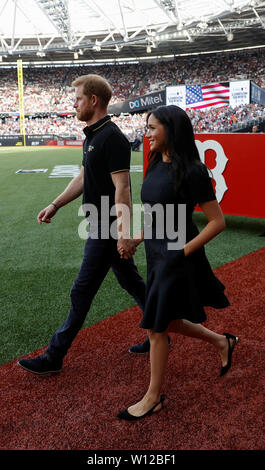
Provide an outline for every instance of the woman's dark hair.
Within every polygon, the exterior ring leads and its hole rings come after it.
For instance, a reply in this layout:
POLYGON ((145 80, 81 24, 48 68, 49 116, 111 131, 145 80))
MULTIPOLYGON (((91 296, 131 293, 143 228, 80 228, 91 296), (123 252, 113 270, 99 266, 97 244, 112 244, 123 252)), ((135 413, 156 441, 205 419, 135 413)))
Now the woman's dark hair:
MULTIPOLYGON (((167 139, 166 142, 166 148, 172 163, 172 167, 174 171, 175 190, 180 187, 192 166, 196 165, 198 167, 205 168, 205 165, 201 162, 198 150, 195 142, 192 124, 186 112, 178 106, 172 105, 161 106, 149 112, 148 112, 146 121, 148 125, 148 120, 151 114, 163 125, 166 132, 167 139)), ((152 168, 161 158, 161 152, 149 151, 148 158, 149 163, 147 171, 148 173, 152 168)))

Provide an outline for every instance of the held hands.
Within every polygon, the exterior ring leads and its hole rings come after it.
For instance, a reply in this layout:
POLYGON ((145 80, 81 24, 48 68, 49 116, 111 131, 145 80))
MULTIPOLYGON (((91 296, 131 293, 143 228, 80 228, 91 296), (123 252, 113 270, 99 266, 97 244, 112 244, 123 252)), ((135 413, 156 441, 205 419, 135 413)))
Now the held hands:
POLYGON ((126 239, 120 238, 117 243, 117 249, 119 253, 121 258, 126 259, 128 259, 132 257, 135 253, 139 242, 137 240, 131 239, 126 239))
POLYGON ((55 215, 57 211, 56 207, 52 204, 51 204, 45 208, 38 214, 37 219, 39 224, 41 224, 43 222, 47 223, 51 223, 51 218, 55 215))

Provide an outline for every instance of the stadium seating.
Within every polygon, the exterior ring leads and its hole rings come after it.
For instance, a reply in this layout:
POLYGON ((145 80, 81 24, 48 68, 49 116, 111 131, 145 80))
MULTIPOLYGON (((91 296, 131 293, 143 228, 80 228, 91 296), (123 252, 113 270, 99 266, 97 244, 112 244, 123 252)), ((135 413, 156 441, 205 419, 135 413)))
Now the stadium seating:
MULTIPOLYGON (((243 51, 236 53, 217 54, 178 58, 174 60, 149 63, 95 66, 41 67, 24 67, 24 102, 26 118, 26 134, 41 134, 50 133, 60 136, 69 135, 82 138, 82 124, 77 122, 72 115, 74 94, 71 84, 76 76, 89 73, 99 73, 109 80, 113 88, 112 103, 120 101, 152 91, 156 88, 179 84, 204 83, 218 81, 227 81, 231 79, 251 79, 256 84, 265 88, 265 52, 261 49, 254 52, 243 51), (68 117, 58 117, 57 113, 69 113, 68 117)), ((264 124, 265 116, 263 106, 251 104, 233 109, 229 107, 213 109, 207 111, 189 110, 195 132, 236 132, 240 129, 250 128, 252 119, 258 122, 260 130, 264 130, 264 124)), ((0 68, 0 103, 1 135, 19 134, 18 111, 18 98, 16 68, 9 69, 7 74, 5 68, 0 68)), ((136 114, 132 116, 113 117, 132 143, 144 133, 145 116, 136 114)))

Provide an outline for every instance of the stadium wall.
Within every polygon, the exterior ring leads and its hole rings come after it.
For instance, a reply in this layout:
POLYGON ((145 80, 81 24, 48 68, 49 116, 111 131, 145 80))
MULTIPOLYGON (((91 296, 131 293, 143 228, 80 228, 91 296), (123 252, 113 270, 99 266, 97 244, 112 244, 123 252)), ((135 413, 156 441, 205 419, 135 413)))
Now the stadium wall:
MULTIPOLYGON (((42 135, 26 135, 26 146, 57 146, 61 147, 63 146, 70 147, 83 146, 83 140, 77 140, 75 136, 66 136, 64 137, 51 134, 46 134, 42 135)), ((23 135, 0 135, 0 146, 23 146, 23 135)))

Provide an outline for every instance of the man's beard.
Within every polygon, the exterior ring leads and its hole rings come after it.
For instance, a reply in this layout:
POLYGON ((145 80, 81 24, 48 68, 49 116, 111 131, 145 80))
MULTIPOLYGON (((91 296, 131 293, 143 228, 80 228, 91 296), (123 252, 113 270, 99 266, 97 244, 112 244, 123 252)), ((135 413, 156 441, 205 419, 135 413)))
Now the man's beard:
POLYGON ((87 110, 83 111, 79 111, 81 112, 77 113, 77 117, 79 121, 86 122, 90 120, 93 116, 94 115, 94 111, 92 110, 87 110))

